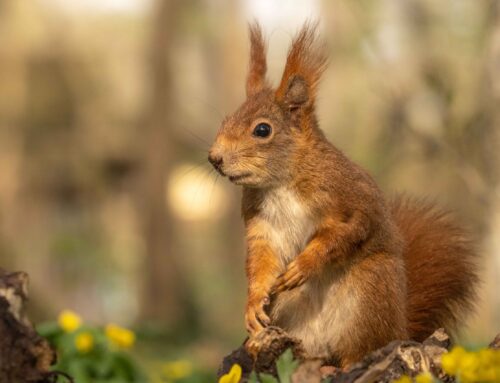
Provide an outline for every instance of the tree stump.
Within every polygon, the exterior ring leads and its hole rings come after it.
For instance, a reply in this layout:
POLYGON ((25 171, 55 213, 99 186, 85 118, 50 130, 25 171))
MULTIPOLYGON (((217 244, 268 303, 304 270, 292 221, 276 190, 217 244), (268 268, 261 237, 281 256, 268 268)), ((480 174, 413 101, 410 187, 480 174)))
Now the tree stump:
POLYGON ((19 383, 47 383, 55 381, 55 374, 49 371, 51 365, 55 362, 56 356, 54 351, 45 339, 38 335, 30 322, 24 313, 24 305, 27 299, 28 277, 26 273, 20 272, 8 273, 0 268, 0 382, 19 383))

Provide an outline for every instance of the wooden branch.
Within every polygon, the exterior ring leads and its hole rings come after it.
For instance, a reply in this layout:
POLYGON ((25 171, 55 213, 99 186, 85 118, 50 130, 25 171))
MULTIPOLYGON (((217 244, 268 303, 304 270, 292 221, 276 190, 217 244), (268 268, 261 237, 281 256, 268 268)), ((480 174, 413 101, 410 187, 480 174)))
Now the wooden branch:
POLYGON ((241 366, 244 380, 248 377, 252 370, 259 372, 268 373, 276 375, 276 370, 275 363, 277 358, 287 349, 291 348, 295 359, 305 360, 305 353, 299 340, 290 336, 284 331, 277 327, 271 326, 266 328, 255 337, 255 342, 260 345, 259 352, 255 355, 251 355, 245 347, 246 339, 243 345, 224 358, 218 372, 218 378, 229 371, 233 364, 237 363, 241 366))
MULTIPOLYGON (((405 374, 413 377, 423 372, 429 372, 444 382, 453 382, 453 378, 444 374, 440 367, 441 355, 449 350, 451 343, 450 338, 443 329, 438 329, 427 339, 422 343, 411 341, 394 341, 384 347, 369 354, 360 362, 352 366, 346 372, 334 366, 325 365, 324 361, 313 359, 307 359, 299 340, 289 336, 281 329, 274 327, 270 327, 263 330, 255 340, 260 346, 259 351, 254 355, 250 355, 244 345, 234 351, 224 359, 218 373, 219 377, 228 372, 233 364, 238 363, 242 368, 242 382, 246 382, 252 370, 276 375, 275 366, 276 359, 288 348, 292 348, 295 358, 302 362, 292 377, 292 383, 320 383, 323 378, 330 378, 332 383, 348 383, 391 382, 405 374)), ((500 348, 500 333, 490 345, 491 348, 500 348)))

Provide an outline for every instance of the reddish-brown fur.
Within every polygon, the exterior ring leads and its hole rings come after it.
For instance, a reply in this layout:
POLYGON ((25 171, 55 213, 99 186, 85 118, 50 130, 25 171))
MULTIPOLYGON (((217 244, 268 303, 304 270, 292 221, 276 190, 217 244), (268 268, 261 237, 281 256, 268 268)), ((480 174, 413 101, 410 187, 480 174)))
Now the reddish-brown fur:
POLYGON ((450 213, 439 209, 428 201, 399 196, 391 202, 392 214, 405 239, 406 248, 404 252, 408 287, 408 314, 409 322, 408 326, 410 338, 421 341, 427 337, 438 327, 445 327, 451 330, 456 330, 464 319, 464 313, 472 309, 474 297, 474 287, 478 284, 476 254, 470 237, 455 221, 450 213))
MULTIPOLYGON (((444 214, 428 204, 400 198, 388 204, 371 176, 328 142, 319 128, 315 114, 315 99, 318 83, 327 62, 324 47, 316 42, 314 25, 306 25, 293 41, 280 85, 273 91, 266 79, 265 44, 259 26, 250 26, 251 56, 247 85, 247 99, 235 113, 225 119, 208 157, 219 172, 243 188, 242 210, 246 228, 247 249, 248 298, 245 319, 248 331, 253 335, 269 324, 278 325, 301 339, 310 356, 341 360, 342 366, 357 361, 370 351, 394 339, 414 338, 420 340, 442 325, 454 329, 469 309, 477 280, 473 254, 465 233, 444 214), (266 137, 256 136, 254 128, 263 124, 270 128, 266 137)), ((250 341, 249 348, 258 346, 250 341)))

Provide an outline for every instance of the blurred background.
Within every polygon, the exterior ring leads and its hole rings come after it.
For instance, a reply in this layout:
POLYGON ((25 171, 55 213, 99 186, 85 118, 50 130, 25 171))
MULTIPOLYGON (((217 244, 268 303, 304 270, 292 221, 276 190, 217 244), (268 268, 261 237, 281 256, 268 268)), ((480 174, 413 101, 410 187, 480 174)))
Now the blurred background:
POLYGON ((240 344, 245 335, 243 313, 246 290, 243 227, 240 217, 240 190, 214 174, 206 161, 207 150, 223 117, 243 102, 248 53, 247 22, 256 19, 262 24, 270 43, 269 62, 270 77, 277 83, 290 40, 306 19, 317 19, 329 48, 330 64, 320 88, 318 111, 322 127, 333 143, 370 171, 387 193, 402 191, 428 197, 452 209, 478 235, 483 267, 483 282, 477 313, 461 337, 466 342, 485 343, 500 329, 500 1, 474 0, 329 1, 325 0, 71 0, 0 0, 0 266, 30 273, 30 314, 38 323, 53 318, 63 309, 73 309, 89 322, 98 324, 112 321, 135 329, 146 355, 154 359, 187 357, 208 369, 215 369, 222 356, 240 344))

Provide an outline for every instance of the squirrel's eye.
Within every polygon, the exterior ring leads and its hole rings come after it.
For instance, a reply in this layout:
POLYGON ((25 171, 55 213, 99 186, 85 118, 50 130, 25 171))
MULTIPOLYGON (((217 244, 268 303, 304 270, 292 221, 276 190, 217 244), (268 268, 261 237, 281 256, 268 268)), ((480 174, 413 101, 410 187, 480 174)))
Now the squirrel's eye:
POLYGON ((260 123, 254 128, 253 133, 253 135, 257 137, 263 138, 267 137, 271 134, 271 130, 272 130, 270 125, 266 123, 260 123))

